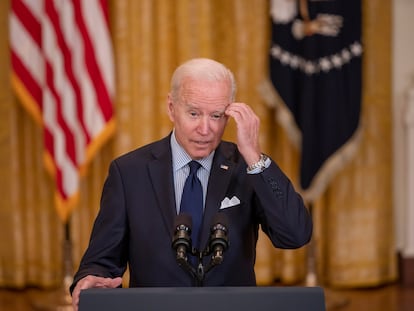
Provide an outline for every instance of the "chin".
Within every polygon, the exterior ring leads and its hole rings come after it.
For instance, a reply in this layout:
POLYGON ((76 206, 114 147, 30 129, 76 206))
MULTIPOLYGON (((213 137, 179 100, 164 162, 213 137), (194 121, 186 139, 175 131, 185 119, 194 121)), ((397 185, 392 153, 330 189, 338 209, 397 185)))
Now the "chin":
POLYGON ((195 160, 199 160, 208 156, 208 154, 203 154, 205 153, 201 154, 198 153, 194 154, 190 157, 195 160))
POLYGON ((191 157, 194 159, 201 159, 207 157, 211 152, 211 150, 207 150, 209 151, 196 151, 191 153, 191 157))

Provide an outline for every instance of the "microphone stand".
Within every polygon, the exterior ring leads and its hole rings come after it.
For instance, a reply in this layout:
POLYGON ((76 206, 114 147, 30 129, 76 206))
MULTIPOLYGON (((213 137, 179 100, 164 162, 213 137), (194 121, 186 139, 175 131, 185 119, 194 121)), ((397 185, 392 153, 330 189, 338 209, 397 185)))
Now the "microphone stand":
POLYGON ((197 255, 198 263, 197 268, 193 267, 189 261, 185 253, 181 252, 177 252, 177 258, 176 258, 178 265, 182 267, 185 271, 189 273, 192 278, 196 281, 196 287, 202 287, 204 279, 206 274, 211 271, 211 269, 218 265, 222 263, 223 259, 223 251, 222 249, 213 254, 209 263, 205 268, 202 262, 203 257, 208 256, 211 252, 208 247, 204 252, 200 252, 199 250, 195 249, 192 250, 191 254, 195 256, 197 255))
MULTIPOLYGON (((211 269, 218 265, 222 263, 223 259, 223 249, 221 248, 215 252, 212 256, 210 261, 205 270, 205 273, 209 272, 211 269)), ((210 252, 211 251, 207 251, 205 255, 208 255, 210 252)))
MULTIPOLYGON (((190 274, 192 278, 196 280, 197 284, 197 286, 202 286, 202 279, 198 273, 198 268, 197 270, 192 266, 188 260, 186 253, 182 252, 177 252, 177 255, 176 260, 179 266, 183 268, 183 270, 184 270, 190 274)), ((201 262, 200 258, 199 261, 199 267, 201 263, 201 262)), ((197 251, 193 250, 192 252, 193 254, 197 251)))

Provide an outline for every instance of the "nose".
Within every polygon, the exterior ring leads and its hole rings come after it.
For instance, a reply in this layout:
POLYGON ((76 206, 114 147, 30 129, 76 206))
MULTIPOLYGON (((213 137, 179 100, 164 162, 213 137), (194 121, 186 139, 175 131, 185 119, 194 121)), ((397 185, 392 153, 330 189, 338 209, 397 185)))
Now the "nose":
POLYGON ((209 131, 210 127, 210 118, 208 116, 204 116, 199 119, 198 129, 199 133, 203 135, 207 135, 209 131))

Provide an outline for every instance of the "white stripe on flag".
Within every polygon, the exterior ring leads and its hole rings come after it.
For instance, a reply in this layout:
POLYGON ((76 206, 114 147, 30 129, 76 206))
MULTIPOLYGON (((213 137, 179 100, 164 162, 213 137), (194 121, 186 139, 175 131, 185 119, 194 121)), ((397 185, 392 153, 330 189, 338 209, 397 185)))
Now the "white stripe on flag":
POLYGON ((114 73, 113 62, 108 62, 107 59, 113 59, 110 38, 107 34, 107 24, 101 7, 98 0, 93 0, 89 1, 81 1, 81 5, 83 9, 85 22, 88 32, 96 51, 100 51, 96 55, 98 64, 102 74, 105 85, 111 97, 114 95, 114 73), (94 12, 100 12, 103 14, 94 14, 94 12))
POLYGON ((40 48, 30 35, 26 30, 18 18, 13 14, 11 14, 10 21, 10 33, 11 49, 19 58, 23 63, 27 70, 28 70, 39 85, 42 85, 44 78, 44 62, 42 54, 40 48))
POLYGON ((56 103, 52 95, 47 89, 44 94, 44 101, 43 101, 45 113, 44 114, 44 119, 45 125, 53 134, 54 141, 55 145, 54 147, 55 157, 54 159, 58 168, 62 171, 62 187, 64 194, 69 197, 78 191, 77 184, 78 186, 78 181, 77 170, 70 159, 65 151, 66 145, 66 141, 65 136, 63 132, 56 119, 57 112, 56 109, 56 103))

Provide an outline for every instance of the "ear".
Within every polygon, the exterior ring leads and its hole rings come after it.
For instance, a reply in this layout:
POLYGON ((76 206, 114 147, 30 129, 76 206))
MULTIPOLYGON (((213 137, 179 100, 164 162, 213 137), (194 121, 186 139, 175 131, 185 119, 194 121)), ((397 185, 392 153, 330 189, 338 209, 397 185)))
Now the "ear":
POLYGON ((175 114, 174 105, 172 99, 171 93, 169 93, 167 99, 167 109, 168 115, 171 121, 174 122, 175 118, 175 114))

